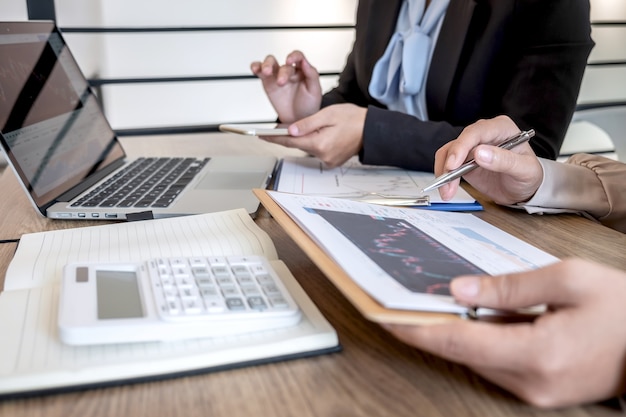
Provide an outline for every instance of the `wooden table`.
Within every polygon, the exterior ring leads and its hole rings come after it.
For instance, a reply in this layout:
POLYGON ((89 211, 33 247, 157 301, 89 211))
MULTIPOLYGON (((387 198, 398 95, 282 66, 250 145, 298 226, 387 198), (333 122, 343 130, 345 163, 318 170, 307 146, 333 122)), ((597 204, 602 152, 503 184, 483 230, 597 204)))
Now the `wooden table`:
MULTIPOLYGON (((111 416, 229 416, 364 416, 456 416, 608 416, 620 414, 603 403, 554 411, 541 411, 525 404, 464 368, 416 350, 396 340, 377 325, 365 320, 330 283, 266 212, 262 209, 255 221, 273 238, 280 257, 337 331, 344 349, 341 353, 181 378, 39 397, 0 401, 0 416, 22 417, 111 416)), ((496 206, 477 196, 486 209, 477 216, 525 240, 558 257, 579 256, 626 269, 626 236, 575 215, 532 216, 519 211, 496 206)), ((130 154, 173 155, 231 153, 284 154, 299 154, 252 138, 218 134, 199 134, 170 137, 131 137, 122 139, 130 154)), ((17 239, 24 233, 97 224, 103 222, 47 220, 39 216, 29 203, 9 169, 0 178, 0 239, 17 239)), ((0 243, 0 284, 17 244, 0 243)))

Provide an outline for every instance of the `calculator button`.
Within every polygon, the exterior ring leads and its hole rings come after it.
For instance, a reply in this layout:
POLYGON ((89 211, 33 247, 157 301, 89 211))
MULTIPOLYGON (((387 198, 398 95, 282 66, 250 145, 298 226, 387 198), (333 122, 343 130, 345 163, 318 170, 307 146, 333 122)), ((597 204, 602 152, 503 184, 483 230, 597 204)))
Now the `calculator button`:
POLYGON ((261 291, 255 286, 242 286, 241 291, 242 289, 242 293, 246 296, 252 296, 261 295, 261 291))
POLYGON ((184 300, 183 303, 183 307, 186 314, 198 314, 202 312, 203 308, 203 306, 201 302, 198 298, 193 298, 195 299, 184 300))
POLYGON ((267 274, 267 271, 263 265, 259 263, 251 265, 250 264, 250 269, 252 270, 255 275, 266 274, 267 274))
POLYGON ((181 311, 181 307, 180 302, 176 299, 171 299, 167 300, 167 305, 168 313, 171 315, 178 315, 181 311))
POLYGON ((286 299, 281 296, 277 296, 275 297, 269 297, 269 300, 272 306, 272 307, 277 308, 284 309, 289 307, 289 305, 286 299))
POLYGON ((254 296, 252 297, 248 297, 248 304, 252 309, 257 310, 262 310, 267 309, 267 305, 263 297, 258 296, 254 296))
POLYGON ((206 308, 209 313, 220 313, 225 311, 226 307, 224 301, 221 299, 216 299, 214 300, 206 301, 205 304, 206 304, 206 308))
POLYGON ((170 287, 168 288, 164 288, 162 292, 163 296, 167 299, 173 298, 177 297, 178 293, 178 292, 174 287, 170 287))
POLYGON ((294 304, 270 265, 255 256, 229 256, 225 257, 188 257, 153 259, 146 264, 149 275, 148 283, 152 286, 157 311, 161 317, 182 321, 187 316, 198 322, 203 318, 221 321, 237 315, 237 321, 233 322, 233 326, 245 325, 254 326, 244 319, 248 317, 252 320, 263 320, 263 317, 277 317, 293 308, 294 304))
POLYGON ((264 285, 269 284, 273 284, 274 282, 272 278, 267 274, 260 274, 262 275, 257 275, 256 278, 259 283, 259 284, 264 285))
POLYGON ((245 310, 245 306, 244 301, 240 298, 226 298, 226 304, 229 310, 245 310))
POLYGON ((185 277, 189 276, 189 272, 186 267, 174 267, 172 270, 174 277, 185 277))
POLYGON ((175 283, 175 282, 173 278, 168 276, 169 277, 162 277, 161 279, 161 283, 164 289, 173 288, 175 283))
POLYGON ((239 290, 235 287, 222 287, 221 290, 225 298, 226 297, 230 297, 239 295, 239 290))
POLYGON ((192 267, 192 274, 197 278, 201 278, 210 277, 209 270, 204 266, 196 266, 192 267))
POLYGON ((235 281, 229 276, 227 277, 220 277, 216 278, 216 280, 217 284, 221 287, 231 287, 235 285, 235 281))
POLYGON ((179 288, 179 296, 184 299, 195 298, 199 298, 199 291, 194 287, 190 287, 186 288, 179 288))
POLYGON ((265 294, 269 296, 273 296, 281 294, 280 290, 278 288, 275 284, 271 284, 269 285, 265 285, 262 287, 265 294))
POLYGON ((175 281, 176 286, 181 289, 192 288, 190 287, 195 287, 195 283, 193 279, 191 277, 187 276, 181 276, 183 277, 178 277, 175 281))
POLYGON ((206 266, 207 264, 207 262, 205 258, 192 258, 190 259, 189 260, 189 264, 193 267, 199 267, 206 266))
POLYGON ((162 265, 158 267, 158 270, 159 276, 167 276, 171 275, 171 269, 168 267, 170 266, 162 265))
POLYGON ((254 285, 255 282, 253 278, 249 275, 248 276, 242 277, 237 277, 237 279, 238 283, 242 286, 249 286, 254 285))
POLYGON ((215 276, 230 276, 230 272, 228 267, 224 266, 213 266, 212 265, 211 270, 215 276))
POLYGON ((226 258, 224 257, 211 257, 207 258, 209 263, 212 265, 216 264, 220 264, 224 265, 227 264, 226 258))
POLYGON ((158 275, 161 276, 169 276, 170 272, 168 269, 164 268, 158 268, 158 275))
POLYGON ((231 269, 235 274, 240 273, 247 273, 248 271, 247 267, 244 265, 239 265, 233 264, 235 265, 231 265, 231 269))
POLYGON ((185 267, 187 264, 186 260, 182 258, 171 258, 169 262, 172 267, 185 267))
POLYGON ((213 287, 206 287, 200 289, 200 293, 202 297, 206 299, 213 298, 217 298, 221 297, 221 293, 220 292, 217 288, 213 287))
POLYGON ((196 282, 199 287, 204 287, 213 286, 213 281, 209 278, 198 278, 197 277, 196 282))

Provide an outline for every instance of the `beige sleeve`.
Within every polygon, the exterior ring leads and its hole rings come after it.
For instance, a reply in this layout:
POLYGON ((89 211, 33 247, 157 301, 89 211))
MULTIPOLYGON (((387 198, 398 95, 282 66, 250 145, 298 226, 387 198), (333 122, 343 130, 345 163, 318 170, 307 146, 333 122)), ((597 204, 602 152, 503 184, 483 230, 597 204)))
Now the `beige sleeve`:
POLYGON ((578 212, 592 217, 608 226, 626 233, 626 164, 600 156, 584 154, 577 154, 568 159, 565 163, 556 162, 539 158, 544 171, 544 179, 536 193, 530 200, 517 206, 525 208, 529 213, 578 212))

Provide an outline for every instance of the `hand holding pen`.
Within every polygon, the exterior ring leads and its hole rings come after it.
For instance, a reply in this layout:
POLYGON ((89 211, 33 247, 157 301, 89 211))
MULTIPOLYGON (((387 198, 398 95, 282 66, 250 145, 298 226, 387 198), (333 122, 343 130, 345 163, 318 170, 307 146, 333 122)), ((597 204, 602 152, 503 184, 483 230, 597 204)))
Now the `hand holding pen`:
MULTIPOLYGON (((429 185, 423 188, 422 192, 424 193, 439 188, 439 187, 465 175, 475 169, 479 166, 474 159, 471 159, 458 168, 438 177, 429 185)), ((508 150, 527 141, 534 136, 535 133, 533 129, 521 132, 518 134, 509 138, 497 146, 500 148, 508 150)))
POLYGON ((512 204, 527 200, 534 195, 543 178, 543 170, 537 157, 528 145, 520 146, 531 138, 535 131, 522 132, 507 116, 500 116, 494 119, 482 120, 466 128, 457 139, 446 144, 437 152, 435 161, 436 173, 441 173, 446 167, 455 168, 454 161, 460 159, 462 160, 473 154, 475 158, 439 177, 427 189, 435 189, 449 183, 438 191, 444 200, 452 199, 459 184, 452 182, 462 176, 478 191, 500 204, 512 204), (498 138, 509 137, 498 145, 498 138), (514 147, 519 147, 513 152, 506 149, 514 147), (478 167, 483 169, 474 171, 478 167))

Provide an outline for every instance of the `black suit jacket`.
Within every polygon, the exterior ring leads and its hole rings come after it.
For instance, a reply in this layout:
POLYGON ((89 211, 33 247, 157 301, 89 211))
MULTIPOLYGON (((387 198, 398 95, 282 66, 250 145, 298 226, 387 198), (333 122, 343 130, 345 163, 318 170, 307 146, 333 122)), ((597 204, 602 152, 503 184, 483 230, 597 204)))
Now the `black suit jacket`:
POLYGON ((368 164, 391 165, 417 170, 432 171, 435 151, 444 144, 458 136, 464 127, 480 119, 506 114, 523 130, 534 128, 537 134, 530 142, 538 156, 556 159, 574 110, 588 56, 594 44, 590 36, 589 0, 451 0, 434 51, 427 79, 426 92, 429 121, 421 121, 413 116, 389 110, 370 96, 368 92, 373 67, 383 53, 394 31, 402 0, 360 0, 357 11, 355 41, 337 87, 323 96, 322 106, 348 102, 368 108, 363 135, 363 146, 359 154, 361 161, 368 164))

